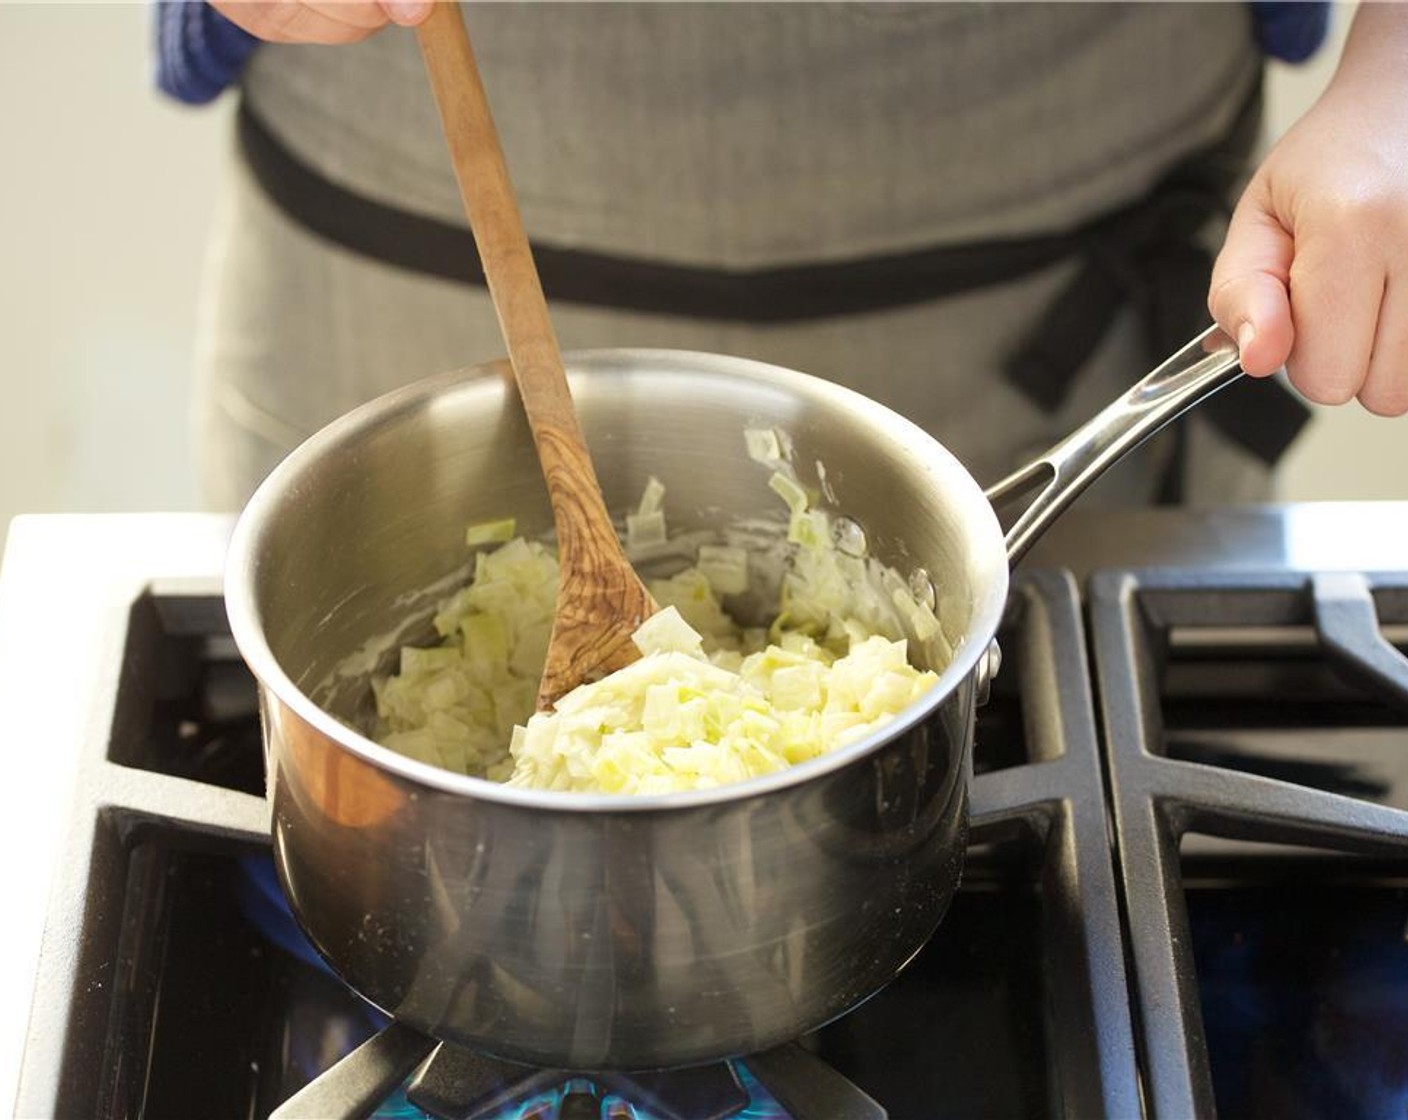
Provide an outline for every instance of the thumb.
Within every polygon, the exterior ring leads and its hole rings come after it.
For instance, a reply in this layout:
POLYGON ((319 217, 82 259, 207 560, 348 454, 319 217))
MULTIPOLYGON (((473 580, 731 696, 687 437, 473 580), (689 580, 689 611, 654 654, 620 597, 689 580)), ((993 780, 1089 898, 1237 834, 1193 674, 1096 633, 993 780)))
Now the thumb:
POLYGON ((1294 244, 1292 236, 1250 187, 1235 210, 1221 251, 1214 266, 1208 298, 1209 311, 1223 331, 1237 340, 1243 369, 1251 376, 1265 376, 1277 371, 1288 359, 1295 338, 1288 287, 1294 244))

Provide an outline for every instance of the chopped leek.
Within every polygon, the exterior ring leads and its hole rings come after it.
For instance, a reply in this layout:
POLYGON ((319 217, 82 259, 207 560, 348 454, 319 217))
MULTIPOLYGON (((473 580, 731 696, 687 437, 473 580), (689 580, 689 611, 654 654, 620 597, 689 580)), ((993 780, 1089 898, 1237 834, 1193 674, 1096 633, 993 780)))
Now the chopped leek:
POLYGON ((626 519, 627 533, 627 547, 633 549, 665 543, 667 536, 666 525, 663 513, 659 510, 628 515, 626 519))
POLYGON ((665 486, 655 477, 651 475, 644 490, 636 511, 638 515, 645 515, 660 512, 663 508, 663 501, 665 493, 665 486))
MULTIPOLYGON (((770 629, 743 629, 722 609, 721 598, 748 592, 752 576, 749 551, 733 545, 701 544, 693 566, 648 584, 661 609, 634 633, 640 659, 561 698, 551 712, 532 712, 553 619, 558 562, 545 546, 513 536, 476 555, 472 583, 445 600, 433 620, 440 644, 400 650, 399 673, 373 681, 380 743, 422 762, 518 786, 551 790, 646 794, 713 787, 765 774, 811 759, 879 729, 933 686, 937 674, 910 666, 906 634, 923 643, 943 640, 938 620, 897 575, 836 547, 831 521, 785 468, 775 470, 767 483, 789 508, 788 539, 793 548, 770 629)), ((635 512, 625 517, 628 546, 666 542, 662 484, 652 477, 635 512)), ((746 433, 750 455, 774 465, 789 453, 773 430, 746 433)), ((514 523, 507 519, 470 528, 468 544, 497 543, 514 523)))
POLYGON ((792 477, 780 471, 772 473, 768 481, 768 486, 782 497, 793 514, 805 512, 809 504, 808 494, 792 477))
POLYGON ((749 568, 747 551, 741 547, 703 544, 697 550, 696 567, 704 576, 715 593, 722 596, 744 593, 749 587, 749 568))
POLYGON ((758 462, 771 465, 781 462, 783 458, 782 446, 775 429, 747 429, 744 433, 746 450, 750 458, 758 462))
POLYGON ((516 530, 516 520, 512 517, 470 525, 466 532, 466 544, 471 547, 483 544, 507 542, 514 537, 516 530))

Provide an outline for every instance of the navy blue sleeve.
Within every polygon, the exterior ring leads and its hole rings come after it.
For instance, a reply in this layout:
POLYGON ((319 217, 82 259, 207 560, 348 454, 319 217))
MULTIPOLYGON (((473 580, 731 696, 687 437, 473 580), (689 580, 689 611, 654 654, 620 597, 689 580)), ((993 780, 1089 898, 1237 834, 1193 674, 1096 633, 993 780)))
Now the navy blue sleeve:
POLYGON ((1251 4, 1258 41, 1264 53, 1273 58, 1292 63, 1305 61, 1317 51, 1326 38, 1330 9, 1329 0, 1252 0, 1251 4))
POLYGON ((201 0, 157 0, 155 11, 156 84, 164 94, 188 104, 202 104, 213 100, 237 79, 260 41, 201 0))

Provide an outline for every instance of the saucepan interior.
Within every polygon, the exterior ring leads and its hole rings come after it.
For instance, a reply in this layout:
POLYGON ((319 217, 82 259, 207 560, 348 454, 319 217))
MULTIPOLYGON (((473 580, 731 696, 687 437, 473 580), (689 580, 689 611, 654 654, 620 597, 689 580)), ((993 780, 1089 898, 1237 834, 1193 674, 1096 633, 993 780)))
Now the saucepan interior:
MULTIPOLYGON (((382 765, 453 786, 457 779, 388 754, 338 724, 364 725, 368 689, 347 670, 389 664, 395 640, 414 636, 436 601, 467 575, 466 525, 511 516, 527 537, 550 537, 553 521, 534 451, 506 364, 499 363, 425 380, 352 412, 295 451, 256 494, 240 521, 229 565, 229 600, 237 640, 259 676, 295 709, 382 765)), ((913 661, 944 674, 943 692, 971 671, 996 630, 1006 592, 1009 565, 993 510, 961 464, 923 430, 854 392, 795 372, 735 358, 688 352, 621 350, 566 355, 573 393, 609 509, 620 515, 633 509, 652 476, 664 482, 670 533, 689 539, 710 537, 724 526, 755 528, 758 541, 785 525, 785 506, 766 483, 772 468, 748 457, 744 431, 769 428, 782 433, 799 479, 861 530, 867 552, 915 587, 930 586, 946 642, 910 644, 913 661)))

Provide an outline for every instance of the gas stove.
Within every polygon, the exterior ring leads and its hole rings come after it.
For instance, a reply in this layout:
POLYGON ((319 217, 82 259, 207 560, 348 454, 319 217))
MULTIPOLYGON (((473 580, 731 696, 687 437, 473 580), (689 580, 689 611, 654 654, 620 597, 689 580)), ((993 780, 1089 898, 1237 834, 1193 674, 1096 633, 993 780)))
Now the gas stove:
POLYGON ((1000 638, 1005 663, 977 725, 972 786, 973 824, 963 885, 933 940, 885 991, 830 1025, 777 1050, 698 1070, 648 1073, 526 1069, 439 1044, 387 1019, 334 978, 302 939, 272 876, 255 687, 229 639, 218 583, 230 519, 190 515, 23 518, 14 524, 0 580, 0 695, 5 699, 15 789, 5 840, 12 845, 12 950, 0 972, 0 1089, 25 1117, 463 1117, 478 1120, 940 1120, 945 1117, 1268 1115, 1358 1117, 1401 1115, 1408 1097, 1408 727, 1408 506, 1371 504, 1185 513, 1069 514, 1017 575, 1000 638))

